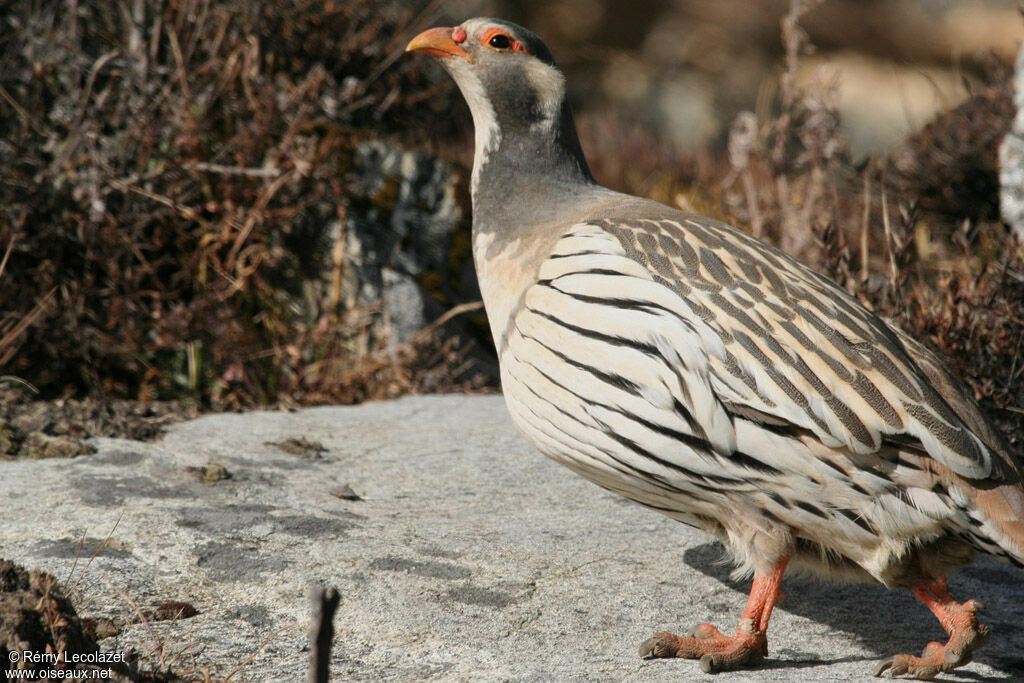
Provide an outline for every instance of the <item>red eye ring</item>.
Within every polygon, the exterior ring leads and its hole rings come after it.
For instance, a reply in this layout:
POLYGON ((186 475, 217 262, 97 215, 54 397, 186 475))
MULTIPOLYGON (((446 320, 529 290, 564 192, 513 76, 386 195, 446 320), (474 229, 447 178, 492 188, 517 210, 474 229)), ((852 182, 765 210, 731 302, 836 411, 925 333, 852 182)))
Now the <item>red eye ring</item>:
POLYGON ((510 36, 505 30, 498 28, 492 28, 485 31, 481 39, 481 44, 499 51, 505 51, 522 52, 527 54, 531 54, 521 43, 510 36))

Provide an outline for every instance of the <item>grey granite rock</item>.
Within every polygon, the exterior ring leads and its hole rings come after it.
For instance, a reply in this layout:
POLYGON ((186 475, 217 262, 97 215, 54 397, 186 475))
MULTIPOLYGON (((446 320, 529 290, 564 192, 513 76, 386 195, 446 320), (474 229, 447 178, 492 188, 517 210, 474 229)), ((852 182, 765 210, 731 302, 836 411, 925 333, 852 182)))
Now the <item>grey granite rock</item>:
MULTIPOLYGON (((331 666, 337 680, 708 680, 694 661, 641 661, 636 647, 656 629, 686 629, 707 619, 731 631, 745 602, 747 583, 730 581, 718 546, 702 534, 602 491, 540 456, 514 431, 499 396, 415 397, 354 407, 209 416, 174 426, 157 444, 98 438, 96 454, 68 460, 0 461, 0 496, 3 500, 0 556, 65 577, 80 595, 79 614, 121 620, 143 610, 168 601, 188 601, 200 612, 188 620, 135 623, 101 645, 108 650, 164 646, 165 660, 178 670, 204 666, 222 677, 257 652, 234 680, 305 680, 309 583, 322 582, 341 591, 331 666), (211 462, 222 464, 228 476, 206 477, 211 462), (89 555, 109 533, 111 542, 90 562, 89 555)), ((769 635, 771 659, 761 670, 726 674, 728 680, 867 680, 874 660, 895 651, 916 652, 943 633, 928 611, 910 596, 871 586, 834 586, 788 575, 782 585, 788 598, 775 610, 769 635)), ((1024 677, 1021 572, 984 560, 951 581, 955 595, 984 600, 993 637, 974 663, 943 680, 1018 679, 1024 677)))
POLYGON ((459 175, 452 165, 422 152, 404 150, 378 140, 370 140, 357 145, 353 160, 354 192, 347 210, 345 233, 343 297, 345 308, 381 302, 384 316, 377 334, 392 346, 405 340, 446 310, 438 301, 447 301, 451 305, 479 298, 472 263, 467 250, 456 247, 459 242, 468 243, 468 227, 456 191, 459 175))
POLYGON ((462 171, 457 166, 426 153, 402 148, 378 139, 367 139, 355 145, 351 155, 339 160, 351 189, 339 203, 319 202, 305 206, 272 242, 272 251, 280 263, 282 305, 299 313, 302 319, 315 321, 329 314, 342 316, 352 327, 365 329, 360 343, 364 352, 382 345, 392 349, 457 304, 479 300, 479 290, 469 249, 470 229, 462 171))

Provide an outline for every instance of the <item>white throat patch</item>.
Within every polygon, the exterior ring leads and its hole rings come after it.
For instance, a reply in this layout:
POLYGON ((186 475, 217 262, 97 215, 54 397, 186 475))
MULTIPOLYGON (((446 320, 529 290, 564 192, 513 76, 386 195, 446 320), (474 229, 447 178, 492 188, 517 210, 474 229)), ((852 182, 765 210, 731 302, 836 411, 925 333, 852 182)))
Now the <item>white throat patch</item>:
POLYGON ((533 125, 534 131, 550 130, 552 126, 557 124, 565 93, 565 79, 562 73, 555 68, 539 61, 532 61, 526 71, 526 76, 538 98, 538 107, 543 117, 541 121, 533 125))
POLYGON ((460 89, 470 108, 474 123, 475 141, 474 159, 471 180, 471 194, 475 198, 481 170, 490 154, 500 146, 501 134, 494 110, 486 95, 482 84, 476 73, 460 60, 452 60, 449 66, 449 70, 460 89))

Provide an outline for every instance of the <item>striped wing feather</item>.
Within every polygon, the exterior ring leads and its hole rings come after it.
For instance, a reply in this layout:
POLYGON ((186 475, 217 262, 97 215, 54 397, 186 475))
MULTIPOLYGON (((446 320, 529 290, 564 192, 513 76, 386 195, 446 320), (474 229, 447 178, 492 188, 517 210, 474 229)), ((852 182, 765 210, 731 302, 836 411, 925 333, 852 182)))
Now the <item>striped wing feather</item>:
POLYGON ((901 335, 833 284, 782 253, 724 224, 679 213, 680 219, 599 221, 578 224, 565 234, 539 272, 537 285, 529 289, 515 324, 551 360, 551 373, 567 361, 573 372, 562 380, 590 396, 600 396, 602 386, 616 386, 616 405, 592 407, 591 419, 624 439, 636 430, 663 436, 661 456, 671 459, 676 451, 693 468, 694 448, 673 447, 672 442, 706 443, 720 456, 736 451, 735 416, 768 425, 809 430, 828 447, 860 454, 877 452, 886 441, 918 443, 931 457, 965 478, 984 479, 992 472, 991 453, 936 390, 908 352, 901 335))

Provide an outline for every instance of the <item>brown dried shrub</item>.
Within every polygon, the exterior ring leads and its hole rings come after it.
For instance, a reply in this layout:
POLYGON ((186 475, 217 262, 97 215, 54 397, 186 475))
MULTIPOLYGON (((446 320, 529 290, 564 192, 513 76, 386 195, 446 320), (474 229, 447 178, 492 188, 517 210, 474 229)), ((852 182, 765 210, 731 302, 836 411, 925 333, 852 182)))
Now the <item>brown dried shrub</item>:
MULTIPOLYGON (((23 0, 0 20, 0 137, 0 247, 11 247, 0 296, 0 368, 38 387, 43 397, 95 394, 142 399, 183 397, 222 408, 272 402, 283 392, 293 392, 297 401, 311 381, 306 368, 335 353, 334 375, 316 380, 336 400, 354 400, 366 390, 339 382, 363 360, 346 346, 360 332, 358 311, 323 321, 301 316, 302 279, 331 253, 323 239, 324 207, 344 206, 352 146, 362 138, 403 134, 427 110, 450 101, 451 85, 400 56, 415 17, 408 3, 353 0, 332 2, 250 3, 239 0, 176 0, 119 3, 116 10, 101 3, 40 3, 23 0)), ((458 117, 445 116, 431 132, 442 136, 455 130, 458 117)))
POLYGON ((925 126, 906 140, 901 148, 892 155, 892 168, 887 178, 889 187, 897 196, 908 198, 932 212, 949 218, 994 221, 999 220, 999 205, 998 150, 1000 142, 1009 130, 1015 114, 1011 74, 990 54, 981 60, 984 82, 967 100, 925 126))

